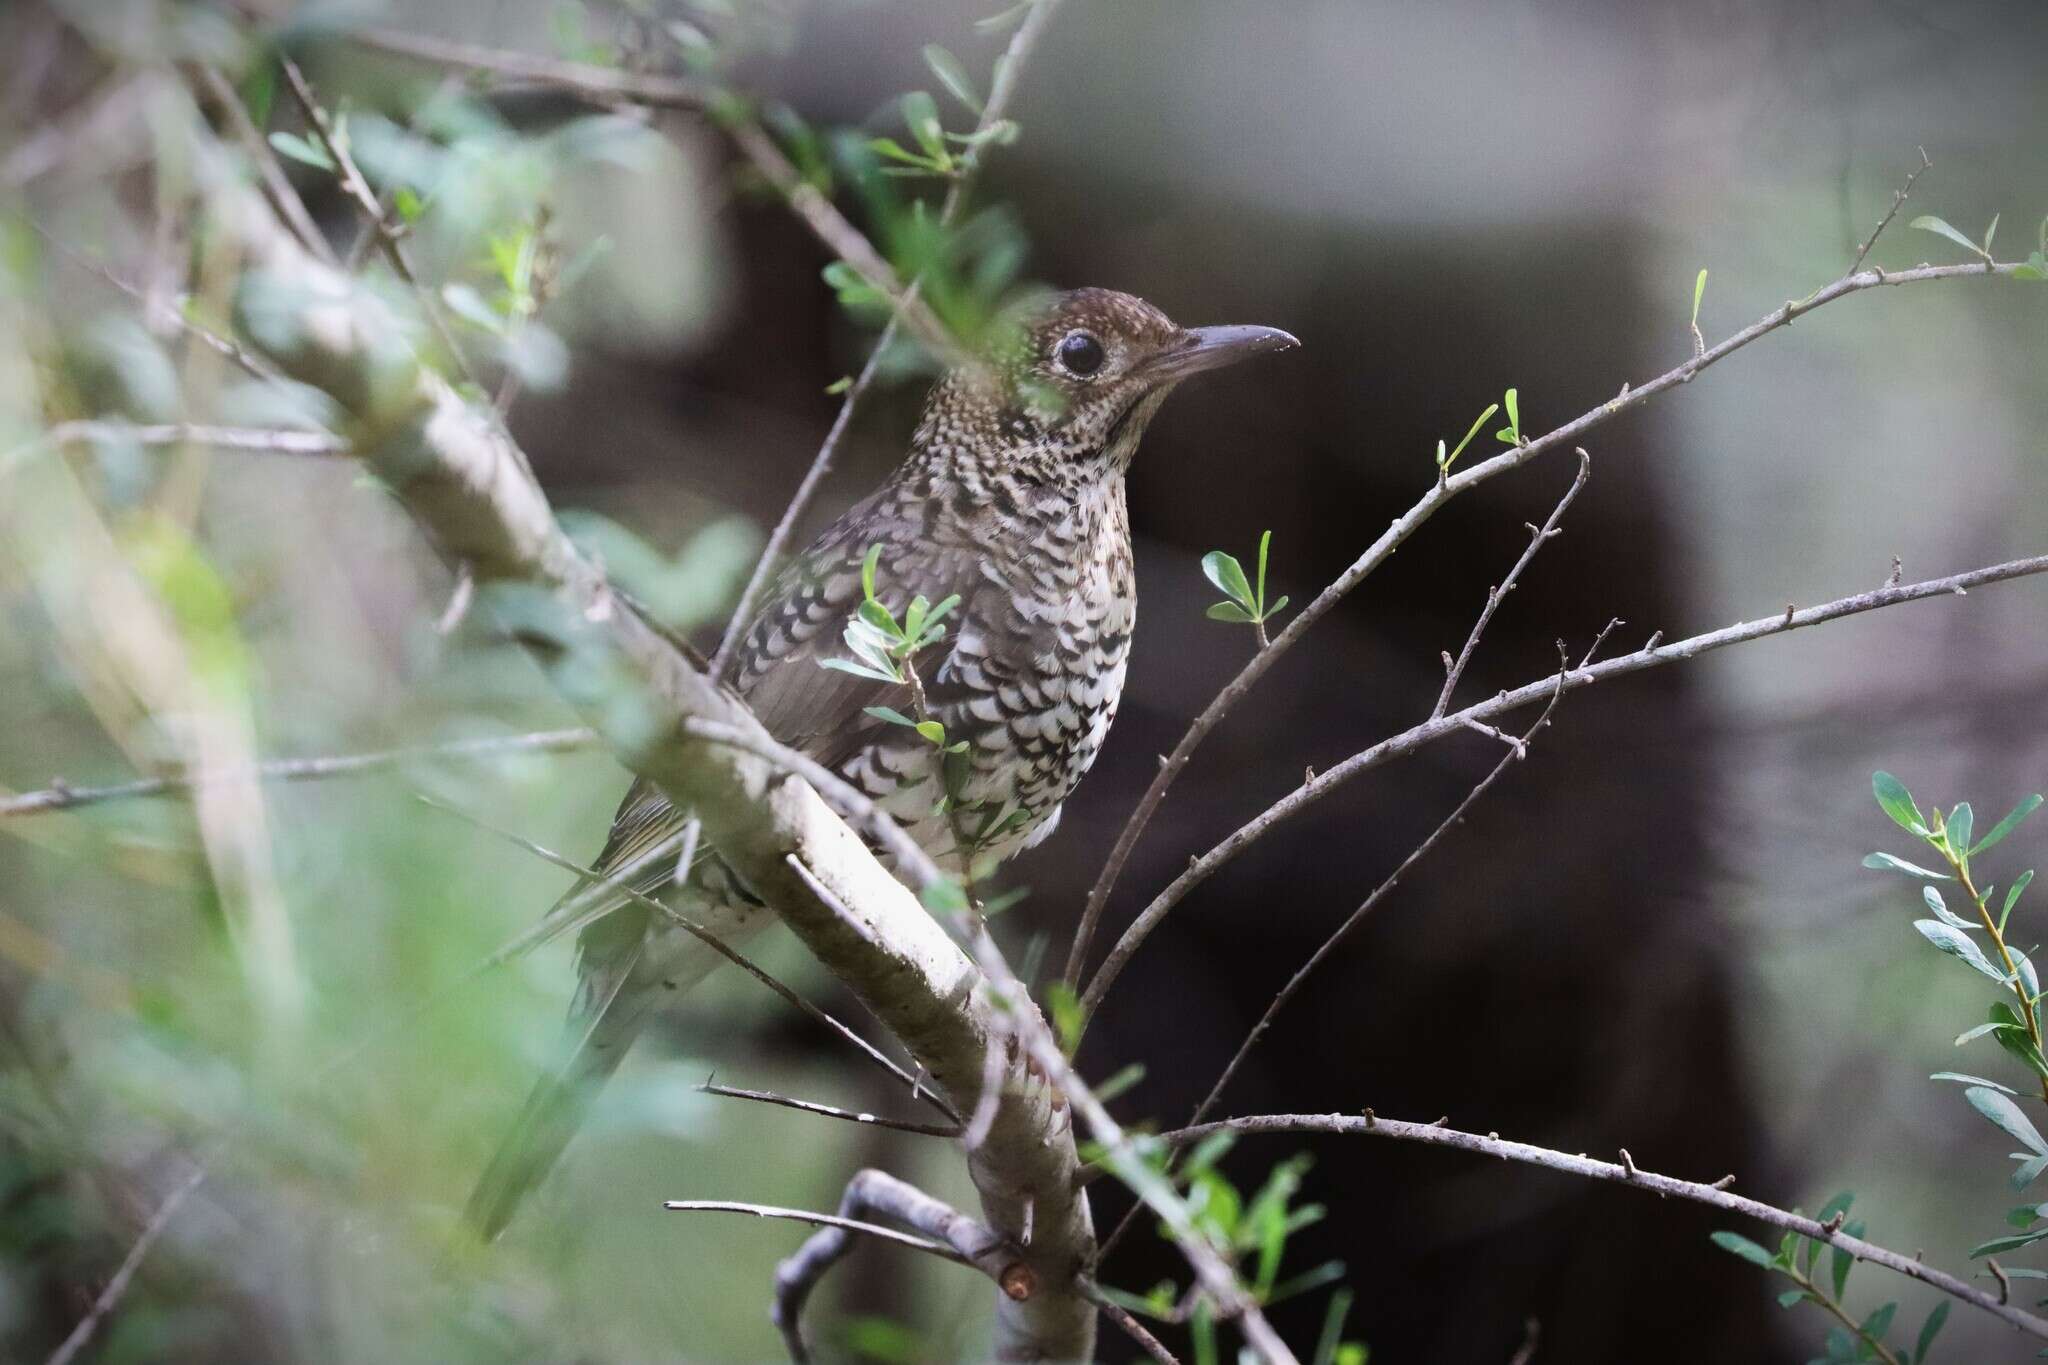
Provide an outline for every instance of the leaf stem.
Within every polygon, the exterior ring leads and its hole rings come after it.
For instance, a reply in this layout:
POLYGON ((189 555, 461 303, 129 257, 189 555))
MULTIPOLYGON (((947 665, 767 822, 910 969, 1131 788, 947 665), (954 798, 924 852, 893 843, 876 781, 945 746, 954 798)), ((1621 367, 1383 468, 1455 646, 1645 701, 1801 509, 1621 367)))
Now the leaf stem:
MULTIPOLYGON (((1945 823, 1936 812, 1937 832, 1944 836, 1938 846, 1949 863, 1961 887, 1970 898, 1988 933, 2010 980, 2011 988, 2019 1000, 2023 1021, 2037 1053, 2043 1049, 2042 1031, 2035 1003, 2005 941, 2000 925, 1989 909, 1985 896, 1975 887, 1967 865, 1967 851, 1960 854, 1950 849, 1947 839, 1945 823)), ((2048 1104, 2048 1076, 2037 1076, 2043 1102, 2048 1104)))
POLYGON ((1821 1306, 1855 1337, 1864 1343, 1884 1365, 1901 1365, 1899 1357, 1888 1348, 1881 1339, 1872 1335, 1846 1313, 1837 1301, 1821 1291, 1808 1274, 1793 1268, 1783 1270, 1794 1282, 1807 1292, 1811 1300, 1821 1306))

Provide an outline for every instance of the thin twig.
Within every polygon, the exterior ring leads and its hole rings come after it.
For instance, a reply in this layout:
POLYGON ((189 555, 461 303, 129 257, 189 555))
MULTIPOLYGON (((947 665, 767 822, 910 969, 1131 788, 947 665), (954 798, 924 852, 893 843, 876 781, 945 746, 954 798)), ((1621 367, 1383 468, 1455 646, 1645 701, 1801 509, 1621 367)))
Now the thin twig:
MULTIPOLYGON (((419 801, 507 841, 550 864, 578 875, 586 884, 571 901, 565 901, 560 915, 553 913, 493 954, 485 965, 495 965, 524 953, 586 919, 575 907, 599 905, 608 894, 642 905, 665 921, 672 922, 742 970, 811 1019, 840 1036, 907 1087, 918 1090, 912 1077, 850 1026, 808 1000, 702 926, 635 887, 626 879, 637 875, 644 862, 636 860, 632 867, 613 870, 609 876, 571 860, 525 837, 496 826, 460 808, 419 793, 419 801)), ((919 1092, 954 1123, 940 1132, 956 1132, 958 1121, 942 1098, 928 1091, 919 1092)), ((686 830, 677 839, 686 846, 681 861, 690 861, 686 830)), ((643 861, 662 854, 643 853, 643 861)))
POLYGON ((346 35, 349 41, 364 47, 421 61, 437 66, 493 74, 579 94, 589 98, 627 101, 661 107, 704 109, 712 103, 712 91, 689 80, 472 45, 385 28, 354 29, 346 35))
POLYGON ((1541 527, 1531 527, 1531 539, 1519 558, 1499 585, 1490 589, 1484 606, 1460 652, 1447 671, 1447 676, 1430 716, 1437 719, 1444 714, 1482 636, 1500 604, 1514 588, 1520 576, 1544 545, 1558 533, 1558 527, 1563 515, 1585 484, 1590 471, 1590 457, 1580 448, 1580 464, 1571 484, 1541 527))
POLYGON ((825 1273, 851 1250, 847 1222, 863 1214, 886 1217, 916 1229, 958 1259, 990 1276, 1012 1299, 1027 1299, 1037 1286, 1035 1274, 1014 1259, 1000 1237, 983 1225, 895 1176, 873 1168, 858 1171, 846 1185, 835 1221, 808 1238, 798 1251, 777 1265, 771 1316, 795 1365, 804 1365, 810 1358, 801 1333, 801 1312, 810 1294, 825 1273))
POLYGON ((1917 148, 1923 162, 1909 174, 1901 188, 1895 191, 1893 201, 1865 242, 1860 245, 1850 267, 1850 272, 1854 273, 1862 267, 1864 261, 1880 236, 1894 219, 1907 200, 1917 180, 1932 164, 1924 148, 1917 148))
POLYGON ((258 781, 291 782, 355 776, 388 769, 413 760, 429 758, 486 758, 508 753, 559 752, 590 748, 597 740, 592 730, 579 728, 472 739, 359 753, 267 761, 248 768, 234 767, 158 776, 113 785, 84 787, 57 780, 47 788, 0 799, 0 819, 78 808, 110 801, 180 794, 206 783, 243 780, 253 775, 258 781))
POLYGON ((124 1296, 143 1262, 182 1204, 207 1177, 207 1169, 203 1165, 194 1170, 165 1197, 89 1310, 47 1360, 46 1365, 69 1365, 90 1342, 100 1324, 124 1296))
POLYGON ((697 1087, 699 1092, 727 1098, 742 1099, 786 1108, 813 1115, 914 1134, 947 1138, 959 1138, 962 1129, 957 1125, 935 1125, 888 1118, 870 1113, 852 1111, 769 1092, 719 1085, 708 1081, 697 1087))
POLYGON ((1223 1120, 1161 1134, 1160 1140, 1177 1147, 1194 1143, 1215 1132, 1229 1131, 1247 1134, 1313 1132, 1389 1138, 1470 1152, 1688 1200, 1749 1217, 1844 1250, 1855 1257, 1919 1281, 1985 1311, 2038 1338, 2048 1339, 2048 1320, 1999 1301, 1997 1297, 1947 1273, 1816 1220, 1732 1193, 1716 1184, 1692 1182, 1559 1151, 1435 1125, 1386 1119, 1368 1115, 1263 1115, 1223 1120))
MULTIPOLYGON (((1391 874, 1382 880, 1289 978, 1236 1049, 1225 1068, 1189 1118, 1189 1124, 1198 1124, 1213 1108, 1247 1057, 1308 978, 1431 850, 1456 826, 1508 768, 1525 756, 1528 743, 1546 724, 1562 697, 1567 669, 1562 666, 1552 685, 1551 700, 1525 734, 1404 859, 1391 874)), ((1106 1257, 1134 1221, 1135 1206, 1102 1243, 1101 1255, 1106 1257)), ((1084 1011, 1093 1008, 1087 1000, 1083 1002, 1084 1011)))
POLYGON ((1099 1285, 1089 1278, 1079 1281, 1082 1294, 1128 1336, 1158 1365, 1179 1365, 1177 1358, 1129 1311, 1106 1295, 1099 1285))
POLYGON ((253 121, 238 92, 214 66, 196 63, 191 69, 213 103, 220 109, 237 141, 241 143, 251 161, 267 198, 285 225, 310 253, 326 265, 338 265, 337 257, 292 184, 270 143, 253 121))
POLYGON ((1553 450, 1572 447, 1591 429, 1689 381, 1706 368, 1813 310, 1848 295, 1884 286, 2012 274, 2019 263, 1924 266, 1896 272, 1870 270, 1848 274, 1804 299, 1788 302, 1704 352, 1535 439, 1436 482, 1274 638, 1270 647, 1258 651, 1193 721, 1153 779, 1123 827, 1087 899, 1070 954, 1065 980, 1077 983, 1105 905, 1136 844, 1173 783, 1203 741, 1267 671, 1323 616, 1362 582, 1452 498, 1553 450))
POLYGON ((965 1257, 942 1243, 904 1233, 876 1224, 830 1214, 734 1201, 704 1200, 673 1200, 663 1202, 667 1211, 697 1212, 701 1211, 738 1213, 766 1219, 782 1219, 841 1229, 926 1252, 960 1264, 970 1264, 965 1257))
MULTIPOLYGON (((1195 860, 1150 902, 1120 938, 1090 984, 1083 1000, 1096 1000, 1167 913, 1191 891, 1279 823, 1300 812, 1356 776, 1472 725, 1541 701, 1551 691, 1552 679, 1544 678, 1416 726, 1368 748, 1319 773, 1270 806, 1195 860)), ((1660 643, 1586 667, 1575 668, 1563 679, 1566 691, 1695 657, 1715 650, 1865 612, 1923 599, 1958 595, 1976 587, 2048 572, 2048 555, 2016 560, 1914 584, 1892 585, 1790 613, 1780 613, 1669 643, 1660 643)))
POLYGON ((287 429, 226 427, 191 423, 132 424, 116 420, 75 420, 57 424, 32 441, 0 457, 0 461, 11 461, 17 454, 41 445, 53 447, 85 441, 129 441, 145 446, 196 444, 243 451, 312 456, 335 456, 349 453, 349 442, 331 433, 287 429))
MULTIPOLYGON (((714 680, 721 682, 798 523, 833 464, 856 411, 874 381, 900 326, 894 311, 847 391, 820 447, 769 536, 734 609, 709 670, 714 680)), ((976 134, 984 134, 1005 118, 1027 62, 1060 0, 1037 0, 997 62, 997 75, 977 123, 976 134)), ((986 140, 972 142, 942 203, 938 221, 940 229, 950 228, 963 209, 980 167, 986 140)), ((918 297, 922 277, 911 280, 906 297, 918 297)))

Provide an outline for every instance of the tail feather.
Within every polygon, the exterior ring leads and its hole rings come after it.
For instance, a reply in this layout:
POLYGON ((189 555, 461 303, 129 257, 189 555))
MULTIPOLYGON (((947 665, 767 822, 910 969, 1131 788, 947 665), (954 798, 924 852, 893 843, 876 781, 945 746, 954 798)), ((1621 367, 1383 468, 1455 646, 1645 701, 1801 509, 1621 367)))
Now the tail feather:
MULTIPOLYGON (((472 1193, 465 1210, 465 1220, 485 1242, 494 1241, 512 1220, 524 1198, 546 1178, 583 1122, 603 1086, 617 1068, 645 1021, 648 1003, 641 992, 622 991, 631 970, 616 972, 601 998, 580 998, 571 1012, 569 1056, 555 1071, 541 1078, 472 1193)), ((595 982, 586 978, 585 995, 595 982)))

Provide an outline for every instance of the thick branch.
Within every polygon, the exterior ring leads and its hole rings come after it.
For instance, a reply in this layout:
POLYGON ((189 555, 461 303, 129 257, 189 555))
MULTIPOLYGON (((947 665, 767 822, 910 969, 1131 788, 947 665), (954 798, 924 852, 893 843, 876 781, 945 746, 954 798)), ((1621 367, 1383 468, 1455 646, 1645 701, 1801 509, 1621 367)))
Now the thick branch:
MULTIPOLYGON (((1456 712, 1426 721, 1348 758, 1290 792, 1198 858, 1153 899, 1126 930, 1089 985, 1083 1001, 1097 1003, 1136 950, 1172 908, 1192 890, 1276 826, 1360 774, 1472 726, 1492 731, 1481 723, 1543 700, 1556 684, 1553 677, 1532 682, 1456 712)), ((1912 584, 1892 585, 1802 610, 1791 610, 1663 645, 1655 642, 1636 652, 1571 670, 1562 677, 1567 692, 1625 675, 1697 657, 1708 652, 1866 612, 1928 598, 1965 595, 1972 588, 2048 572, 2048 555, 2041 555, 1912 584)))
POLYGON ((1763 1222, 1837 1247, 1860 1259, 1910 1277, 1995 1316, 2032 1336, 2048 1341, 2048 1320, 2012 1305, 1952 1275, 1821 1222, 1727 1191, 1725 1181, 1707 1185, 1645 1171, 1627 1159, 1617 1164, 1441 1126, 1378 1118, 1368 1110, 1362 1115, 1267 1115, 1235 1118, 1169 1132, 1160 1139, 1177 1146, 1193 1143, 1214 1132, 1265 1133, 1326 1133, 1387 1138, 1449 1148, 1535 1165, 1585 1178, 1630 1186, 1663 1196, 1683 1198, 1763 1222))
POLYGON ((1153 779, 1119 835, 1086 902, 1070 955, 1068 979, 1076 982, 1104 907, 1135 845, 1172 784, 1204 739, 1263 676, 1316 622, 1361 583, 1448 501, 1553 449, 1571 448, 1590 430, 1668 390, 1689 382, 1701 371, 1818 307, 1855 293, 1884 286, 2012 274, 2018 263, 1986 263, 1969 265, 1929 266, 1894 272, 1875 269, 1853 272, 1801 300, 1789 301, 1748 327, 1637 388, 1625 387, 1617 397, 1546 434, 1437 482, 1264 648, 1258 651, 1195 719, 1153 779))
MULTIPOLYGON (((479 605, 521 642, 624 762, 698 817, 726 863, 894 1033, 958 1112, 971 1112, 982 1095, 982 1059, 995 1024, 979 972, 914 896, 888 873, 813 788, 754 751, 774 743, 742 705, 701 673, 625 602, 565 536, 502 430, 422 367, 381 305, 303 255, 245 193, 235 225, 257 266, 244 280, 240 312, 253 339, 289 374, 325 389, 349 411, 357 448, 450 556, 471 566, 479 605), (716 742, 691 732, 697 721, 722 727, 716 742)), ((1095 1247, 1072 1140, 1043 1086, 1029 1084, 1020 1063, 1007 1069, 992 1136, 969 1161, 989 1225, 1010 1240, 1032 1216, 1036 1233, 1023 1257, 1037 1288, 1026 1299, 999 1299, 997 1353, 1002 1358, 1082 1358, 1092 1350, 1095 1313, 1073 1280, 1095 1247)))

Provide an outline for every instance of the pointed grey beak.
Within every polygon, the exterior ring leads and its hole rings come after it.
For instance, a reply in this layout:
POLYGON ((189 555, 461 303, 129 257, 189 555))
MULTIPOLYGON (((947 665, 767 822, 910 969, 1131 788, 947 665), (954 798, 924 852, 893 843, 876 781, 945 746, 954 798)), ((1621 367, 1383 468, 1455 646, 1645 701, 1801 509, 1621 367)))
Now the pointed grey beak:
POLYGON ((1292 349, 1301 345, 1296 337, 1279 329, 1253 325, 1227 325, 1186 329, 1175 342, 1148 361, 1147 366, 1158 382, 1178 381, 1194 374, 1232 364, 1255 355, 1292 349))

